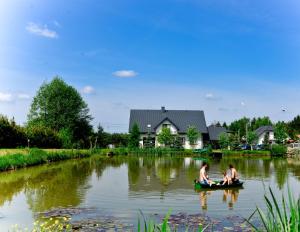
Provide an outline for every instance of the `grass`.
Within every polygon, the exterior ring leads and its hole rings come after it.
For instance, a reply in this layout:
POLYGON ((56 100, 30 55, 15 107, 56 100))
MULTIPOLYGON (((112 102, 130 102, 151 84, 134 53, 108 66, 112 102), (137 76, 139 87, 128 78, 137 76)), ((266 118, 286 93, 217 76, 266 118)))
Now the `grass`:
MULTIPOLYGON (((168 222, 170 215, 171 211, 166 215, 162 222, 163 223, 157 224, 155 221, 151 220, 146 220, 142 212, 140 211, 141 214, 143 218, 143 222, 142 224, 139 218, 138 221, 138 225, 137 232, 177 232, 177 230, 176 228, 172 229, 169 225, 168 222)), ((200 224, 197 231, 200 232, 204 232, 207 227, 203 228, 201 224, 200 224)), ((186 231, 189 231, 189 229, 187 226, 186 231)))
POLYGON ((88 150, 58 150, 48 151, 37 149, 28 149, 27 153, 19 152, 15 154, 9 154, 0 156, 0 171, 4 171, 27 167, 37 165, 63 160, 81 158, 89 157, 95 152, 88 150))
POLYGON ((232 157, 232 155, 237 156, 251 156, 255 155, 260 156, 270 156, 271 154, 271 152, 267 150, 244 150, 238 151, 226 150, 222 150, 223 155, 227 156, 231 155, 232 157))
POLYGON ((300 197, 296 200, 292 194, 289 187, 288 190, 288 199, 287 201, 283 195, 281 200, 277 199, 274 194, 271 188, 269 188, 270 195, 269 197, 265 195, 265 200, 267 208, 267 212, 266 213, 261 209, 257 207, 256 211, 253 213, 247 221, 251 224, 256 231, 261 231, 261 229, 254 226, 250 221, 253 215, 257 212, 263 228, 262 227, 263 231, 272 232, 300 232, 300 225, 299 221, 300 215, 300 197))
POLYGON ((192 149, 185 149, 167 148, 148 148, 140 149, 142 148, 138 148, 136 149, 132 149, 128 150, 128 153, 134 155, 138 155, 157 156, 191 156, 195 155, 195 154, 192 149))

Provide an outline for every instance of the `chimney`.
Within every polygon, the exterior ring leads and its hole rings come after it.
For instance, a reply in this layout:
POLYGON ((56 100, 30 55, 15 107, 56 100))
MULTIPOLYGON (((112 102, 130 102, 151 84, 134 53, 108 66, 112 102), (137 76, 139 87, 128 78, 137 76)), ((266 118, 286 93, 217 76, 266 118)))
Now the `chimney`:
POLYGON ((166 111, 165 107, 163 106, 162 105, 161 110, 164 114, 166 111))

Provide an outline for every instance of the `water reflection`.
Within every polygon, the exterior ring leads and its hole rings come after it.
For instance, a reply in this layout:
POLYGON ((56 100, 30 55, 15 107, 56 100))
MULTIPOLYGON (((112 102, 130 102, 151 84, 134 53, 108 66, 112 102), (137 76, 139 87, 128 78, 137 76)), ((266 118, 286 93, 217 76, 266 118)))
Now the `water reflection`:
POLYGON ((194 191, 193 181, 198 175, 203 160, 191 158, 159 157, 114 157, 109 159, 98 157, 88 159, 67 161, 60 163, 29 168, 11 172, 0 173, 0 212, 6 214, 16 214, 16 224, 24 211, 34 213, 58 207, 81 206, 86 204, 100 209, 115 212, 121 212, 125 215, 135 215, 139 208, 152 213, 161 212, 170 208, 180 211, 184 210, 196 212, 200 210, 209 212, 213 210, 218 211, 220 208, 233 211, 239 207, 238 211, 247 210, 251 207, 255 207, 253 199, 258 198, 263 200, 264 191, 262 187, 262 182, 266 182, 276 188, 283 189, 287 182, 291 180, 298 185, 300 178, 300 160, 295 159, 269 158, 258 159, 244 158, 225 158, 217 160, 208 160, 210 165, 209 174, 211 179, 221 179, 223 171, 227 169, 229 164, 233 164, 239 173, 241 179, 245 181, 244 189, 235 189, 211 191, 202 191, 198 193, 194 191), (23 206, 18 206, 18 196, 22 196, 23 206), (14 206, 19 212, 9 212, 14 206), (122 188, 116 185, 117 180, 122 183, 122 188))
POLYGON ((215 190, 203 190, 199 191, 199 197, 201 208, 203 211, 207 211, 209 207, 208 206, 208 199, 212 196, 213 196, 216 191, 221 191, 223 192, 221 198, 222 198, 222 202, 226 204, 229 210, 232 210, 234 206, 234 204, 238 201, 238 197, 242 188, 235 188, 233 189, 215 190))

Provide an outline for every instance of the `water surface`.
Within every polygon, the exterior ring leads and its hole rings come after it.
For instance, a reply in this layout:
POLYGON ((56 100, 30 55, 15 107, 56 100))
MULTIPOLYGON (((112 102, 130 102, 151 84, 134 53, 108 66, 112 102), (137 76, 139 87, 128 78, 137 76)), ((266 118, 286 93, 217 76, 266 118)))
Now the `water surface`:
POLYGON ((15 223, 29 228, 39 212, 43 212, 58 207, 74 207, 93 208, 94 212, 80 217, 99 217, 99 215, 109 215, 119 218, 125 222, 135 223, 140 209, 145 215, 164 214, 170 209, 175 213, 182 212, 190 214, 204 213, 209 216, 220 217, 231 215, 238 215, 246 218, 254 211, 256 206, 263 206, 263 196, 267 187, 271 186, 275 191, 276 195, 280 196, 280 190, 286 190, 287 182, 295 194, 299 194, 300 166, 300 160, 277 158, 279 159, 264 158, 260 159, 242 158, 226 158, 209 160, 210 166, 209 172, 210 178, 221 179, 221 174, 229 164, 235 165, 241 177, 245 182, 243 189, 231 190, 204 191, 196 192, 193 186, 193 181, 198 175, 202 160, 190 158, 176 158, 116 157, 108 159, 94 157, 87 159, 66 161, 59 163, 35 167, 0 174, 0 224, 1 231, 6 231, 15 223))

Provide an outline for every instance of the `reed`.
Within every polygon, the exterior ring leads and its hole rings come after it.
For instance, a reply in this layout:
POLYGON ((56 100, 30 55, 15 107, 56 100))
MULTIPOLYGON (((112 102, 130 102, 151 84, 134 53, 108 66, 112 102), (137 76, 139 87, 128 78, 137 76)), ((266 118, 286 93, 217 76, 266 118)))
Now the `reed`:
POLYGON ((264 195, 267 210, 265 212, 258 207, 252 215, 247 220, 253 227, 255 231, 280 232, 300 232, 299 216, 300 218, 300 198, 296 199, 291 192, 289 187, 288 190, 288 195, 287 199, 282 195, 281 199, 279 200, 276 198, 271 188, 269 188, 270 196, 264 195), (251 218, 257 213, 258 213, 262 228, 258 228, 250 222, 251 218))

